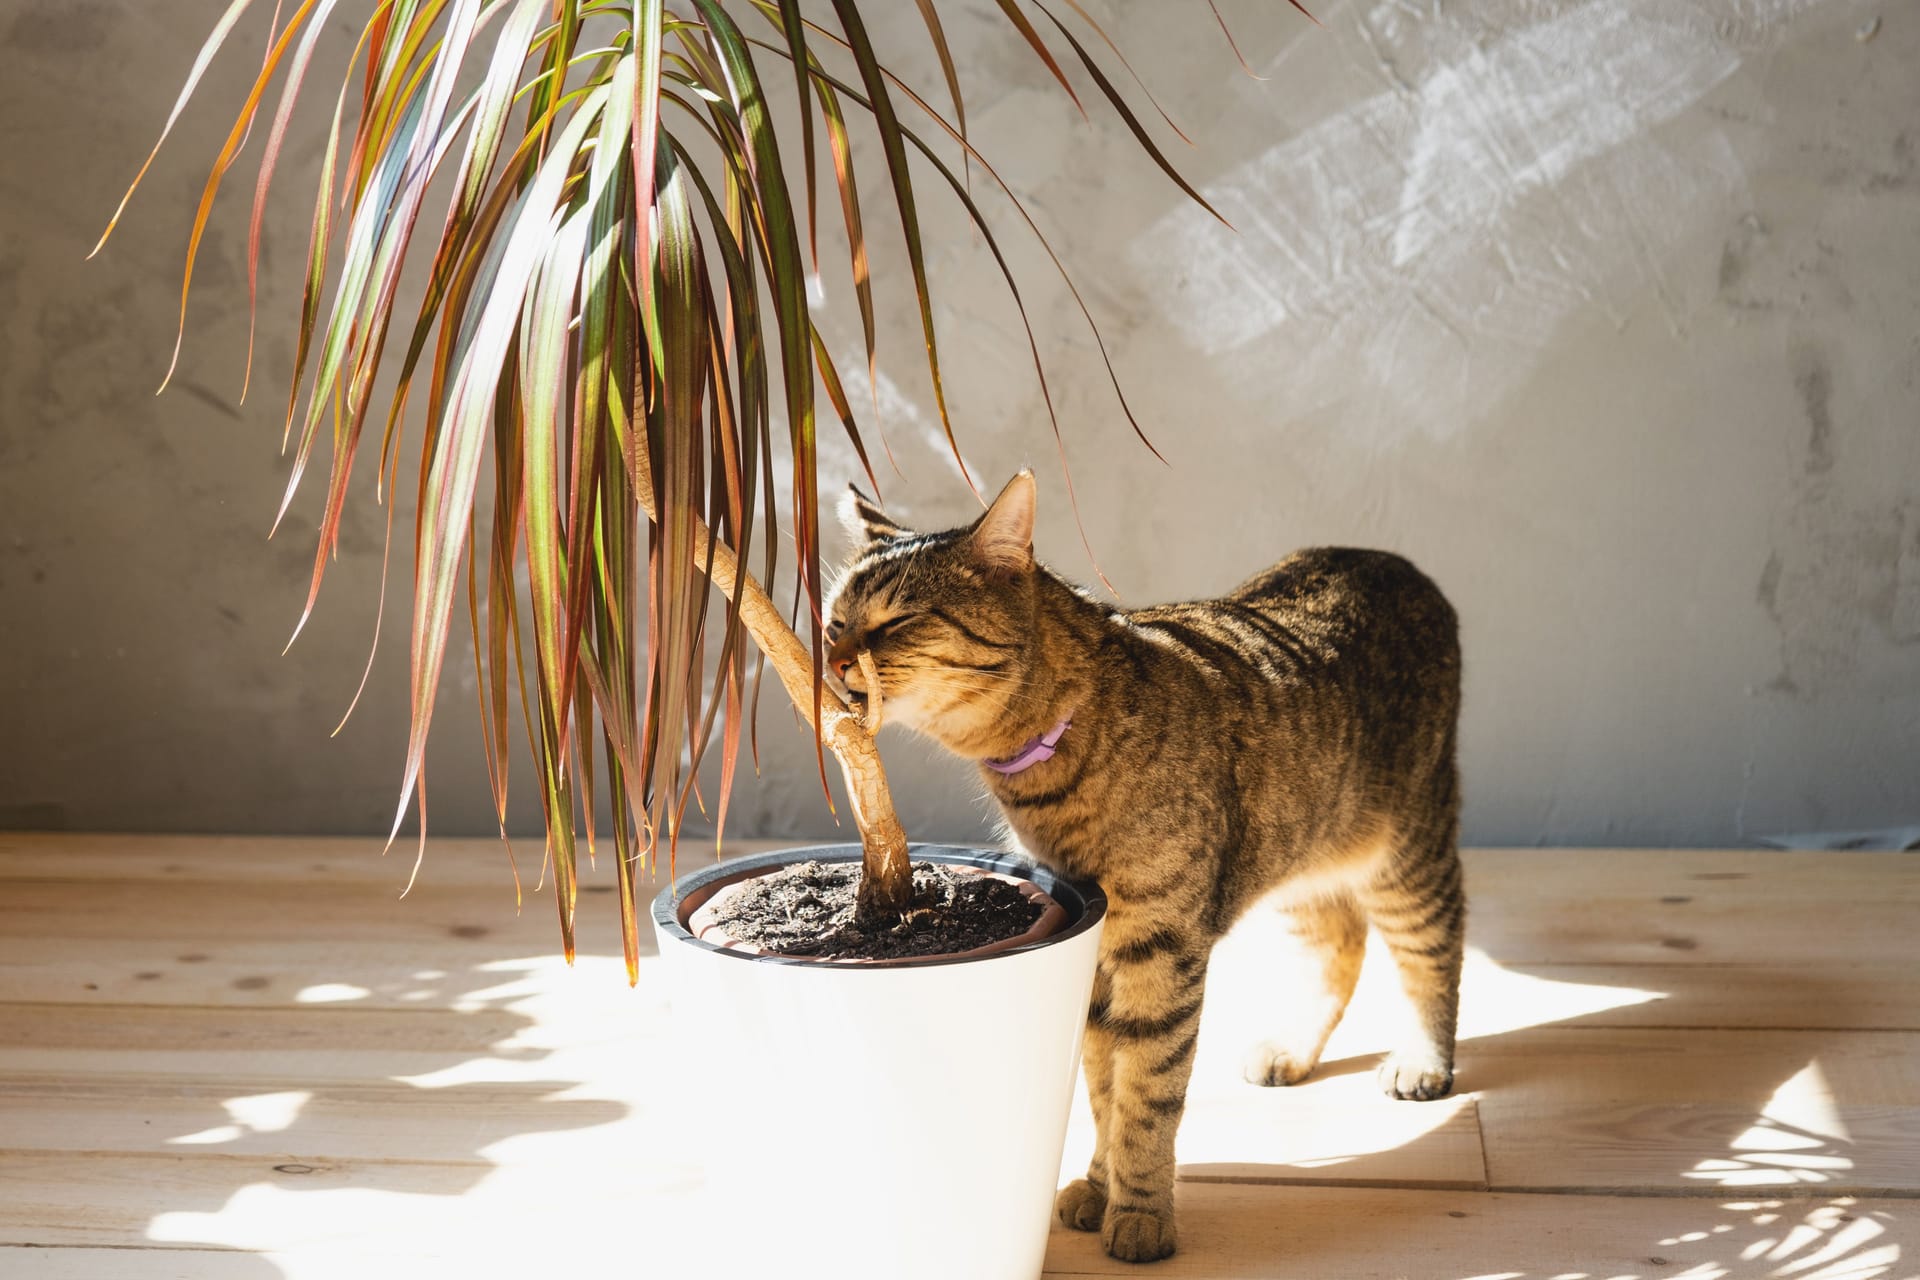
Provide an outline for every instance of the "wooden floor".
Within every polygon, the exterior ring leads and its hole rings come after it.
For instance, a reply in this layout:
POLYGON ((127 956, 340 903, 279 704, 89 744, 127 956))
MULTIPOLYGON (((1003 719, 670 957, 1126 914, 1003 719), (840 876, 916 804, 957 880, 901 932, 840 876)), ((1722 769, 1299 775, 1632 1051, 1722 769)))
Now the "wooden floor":
MULTIPOLYGON (((359 841, 0 836, 0 1276, 8 1280, 297 1280, 717 1274, 683 1257, 700 1230, 751 1229, 750 1206, 718 1206, 733 1222, 704 1219, 653 958, 629 991, 617 957, 608 867, 583 896, 585 955, 570 973, 558 959, 551 902, 531 899, 519 918, 499 845, 436 843, 414 895, 397 902, 408 859, 359 841)), ((1472 918, 1457 1097, 1420 1105, 1377 1095, 1371 1071, 1402 1010, 1378 955, 1318 1077, 1292 1090, 1259 1090, 1238 1081, 1239 1047, 1284 1014, 1285 967, 1272 931, 1253 928, 1227 941, 1216 965, 1181 1154, 1181 1253, 1148 1271, 1109 1261, 1090 1237, 1056 1230, 1047 1274, 1326 1280, 1706 1280, 1722 1276, 1847 1280, 1920 1276, 1920 861, 1886 853, 1503 851, 1469 855, 1472 918)), ((1091 1143, 1083 1101, 1068 1146, 1069 1175, 1091 1143)))

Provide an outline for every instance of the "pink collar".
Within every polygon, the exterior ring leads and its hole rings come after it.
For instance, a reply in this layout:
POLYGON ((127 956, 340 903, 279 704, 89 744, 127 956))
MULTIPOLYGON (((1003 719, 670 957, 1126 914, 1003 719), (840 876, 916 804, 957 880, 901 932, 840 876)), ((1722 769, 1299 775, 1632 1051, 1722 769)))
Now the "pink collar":
POLYGON ((1049 731, 1030 740, 1013 756, 1002 759, 988 759, 981 762, 988 768, 1003 775, 1017 774, 1036 764, 1052 758, 1056 753, 1057 745, 1071 724, 1071 713, 1049 731))

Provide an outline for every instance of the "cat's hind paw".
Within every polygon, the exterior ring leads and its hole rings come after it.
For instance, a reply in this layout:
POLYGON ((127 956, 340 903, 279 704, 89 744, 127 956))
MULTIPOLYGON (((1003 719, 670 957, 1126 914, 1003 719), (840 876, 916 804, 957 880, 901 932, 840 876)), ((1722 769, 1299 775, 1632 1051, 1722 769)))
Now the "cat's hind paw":
POLYGON ((1172 1210, 1156 1211, 1140 1209, 1114 1210, 1108 1213, 1102 1228, 1102 1243, 1106 1252, 1117 1260, 1139 1263, 1158 1261, 1175 1253, 1176 1239, 1172 1210))
POLYGON ((1249 1048, 1243 1058, 1243 1076, 1249 1083, 1261 1086, 1290 1086, 1300 1083, 1309 1077, 1317 1064, 1314 1060, 1306 1059, 1271 1041, 1262 1041, 1249 1048))
POLYGON ((1056 1194, 1056 1214, 1063 1225, 1078 1231, 1095 1231, 1101 1228, 1106 1209, 1107 1199, 1105 1193, 1084 1177, 1074 1181, 1056 1194))
POLYGON ((1377 1078, 1384 1092, 1395 1099, 1427 1101, 1445 1097, 1452 1089, 1454 1077, 1451 1065, 1431 1053, 1393 1053, 1380 1066, 1377 1078))

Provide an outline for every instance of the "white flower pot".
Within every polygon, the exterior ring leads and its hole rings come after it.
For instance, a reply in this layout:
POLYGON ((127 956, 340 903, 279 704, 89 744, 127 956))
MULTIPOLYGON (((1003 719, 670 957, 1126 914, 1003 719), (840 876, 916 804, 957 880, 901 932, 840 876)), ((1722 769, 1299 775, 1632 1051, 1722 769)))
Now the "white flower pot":
POLYGON ((674 1021, 674 1053, 692 1090, 713 1221, 733 1224, 708 1257, 714 1273, 768 1280, 1031 1280, 1041 1272, 1106 902, 1098 888, 1066 880, 1018 855, 941 846, 913 846, 913 860, 970 865, 1031 879, 1068 908, 1068 924, 1048 939, 987 957, 850 965, 747 955, 694 939, 683 926, 684 900, 718 881, 804 859, 855 860, 858 846, 828 846, 734 860, 684 878, 655 901, 653 913, 674 1021))

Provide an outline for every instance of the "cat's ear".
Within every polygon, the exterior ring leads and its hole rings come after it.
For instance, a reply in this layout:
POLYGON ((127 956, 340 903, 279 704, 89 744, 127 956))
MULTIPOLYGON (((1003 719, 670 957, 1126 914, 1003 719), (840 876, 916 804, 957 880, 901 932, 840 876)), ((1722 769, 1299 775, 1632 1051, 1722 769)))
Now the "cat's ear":
POLYGON ((975 558, 988 569, 1020 573, 1032 567, 1036 485, 1032 471, 1023 469, 1011 479, 971 530, 970 543, 975 558))
POLYGON ((907 535, 910 531, 883 511, 856 486, 849 485, 839 504, 840 519, 849 537, 855 544, 864 548, 885 540, 907 535))

